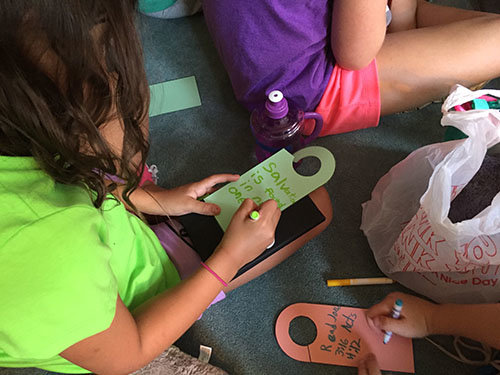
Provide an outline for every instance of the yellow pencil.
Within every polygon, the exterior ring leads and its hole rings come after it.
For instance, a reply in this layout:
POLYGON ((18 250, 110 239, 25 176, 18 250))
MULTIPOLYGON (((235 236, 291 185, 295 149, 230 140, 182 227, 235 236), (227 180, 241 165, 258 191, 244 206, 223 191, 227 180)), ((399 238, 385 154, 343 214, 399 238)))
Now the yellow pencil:
POLYGON ((378 277, 376 278, 365 278, 349 279, 345 279, 327 280, 327 286, 330 287, 344 286, 357 285, 368 285, 387 284, 391 284, 396 282, 391 279, 383 277, 378 277))

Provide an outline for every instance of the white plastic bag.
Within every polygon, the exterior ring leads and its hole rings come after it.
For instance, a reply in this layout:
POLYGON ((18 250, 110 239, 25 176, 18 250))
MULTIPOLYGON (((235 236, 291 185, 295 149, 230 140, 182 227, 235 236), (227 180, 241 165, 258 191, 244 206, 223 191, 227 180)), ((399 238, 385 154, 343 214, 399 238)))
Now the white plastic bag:
POLYGON ((413 152, 381 178, 373 190, 371 200, 363 204, 362 229, 367 237, 378 265, 385 274, 406 286, 438 302, 452 302, 471 303, 500 301, 500 192, 495 197, 490 205, 472 219, 453 224, 448 218, 451 201, 468 183, 480 168, 488 148, 500 142, 500 110, 473 110, 465 112, 449 111, 455 106, 490 93, 500 98, 500 90, 481 90, 473 92, 457 84, 443 105, 441 125, 453 125, 468 135, 467 139, 428 145, 413 152))

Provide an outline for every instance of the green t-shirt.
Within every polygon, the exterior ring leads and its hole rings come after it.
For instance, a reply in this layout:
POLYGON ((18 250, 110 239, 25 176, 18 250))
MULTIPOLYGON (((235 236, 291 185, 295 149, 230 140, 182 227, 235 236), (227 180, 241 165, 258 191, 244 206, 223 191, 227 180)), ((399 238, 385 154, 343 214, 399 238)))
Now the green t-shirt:
POLYGON ((162 11, 173 5, 177 0, 140 0, 139 3, 139 10, 144 13, 153 13, 162 11))
POLYGON ((36 367, 61 373, 83 373, 87 371, 60 357, 59 353, 74 344, 109 327, 115 314, 116 300, 118 293, 130 311, 145 301, 179 282, 179 276, 154 233, 140 219, 126 211, 123 205, 109 198, 99 210, 93 206, 88 194, 83 188, 56 183, 38 167, 33 158, 0 156, 0 367, 36 367))

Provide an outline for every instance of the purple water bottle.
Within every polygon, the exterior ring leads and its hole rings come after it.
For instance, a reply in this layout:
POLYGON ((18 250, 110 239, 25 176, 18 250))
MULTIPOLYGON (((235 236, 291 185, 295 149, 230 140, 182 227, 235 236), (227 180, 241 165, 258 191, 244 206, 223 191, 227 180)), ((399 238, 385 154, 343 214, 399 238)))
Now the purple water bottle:
POLYGON ((284 147, 292 154, 302 148, 316 138, 322 129, 323 121, 320 114, 313 112, 305 112, 288 103, 280 90, 275 90, 270 92, 264 106, 253 111, 251 115, 250 122, 251 129, 256 141, 255 153, 258 161, 261 162, 284 147), (315 120, 315 127, 313 132, 308 136, 304 138, 303 134, 304 120, 310 118, 315 120))

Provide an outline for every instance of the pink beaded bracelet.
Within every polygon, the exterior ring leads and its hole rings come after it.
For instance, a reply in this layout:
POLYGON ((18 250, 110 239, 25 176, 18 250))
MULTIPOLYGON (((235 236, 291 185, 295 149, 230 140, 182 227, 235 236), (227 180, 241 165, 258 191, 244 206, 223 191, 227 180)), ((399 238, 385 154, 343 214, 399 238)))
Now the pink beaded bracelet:
POLYGON ((203 262, 200 262, 202 266, 212 274, 224 287, 227 287, 228 285, 219 275, 203 262))

